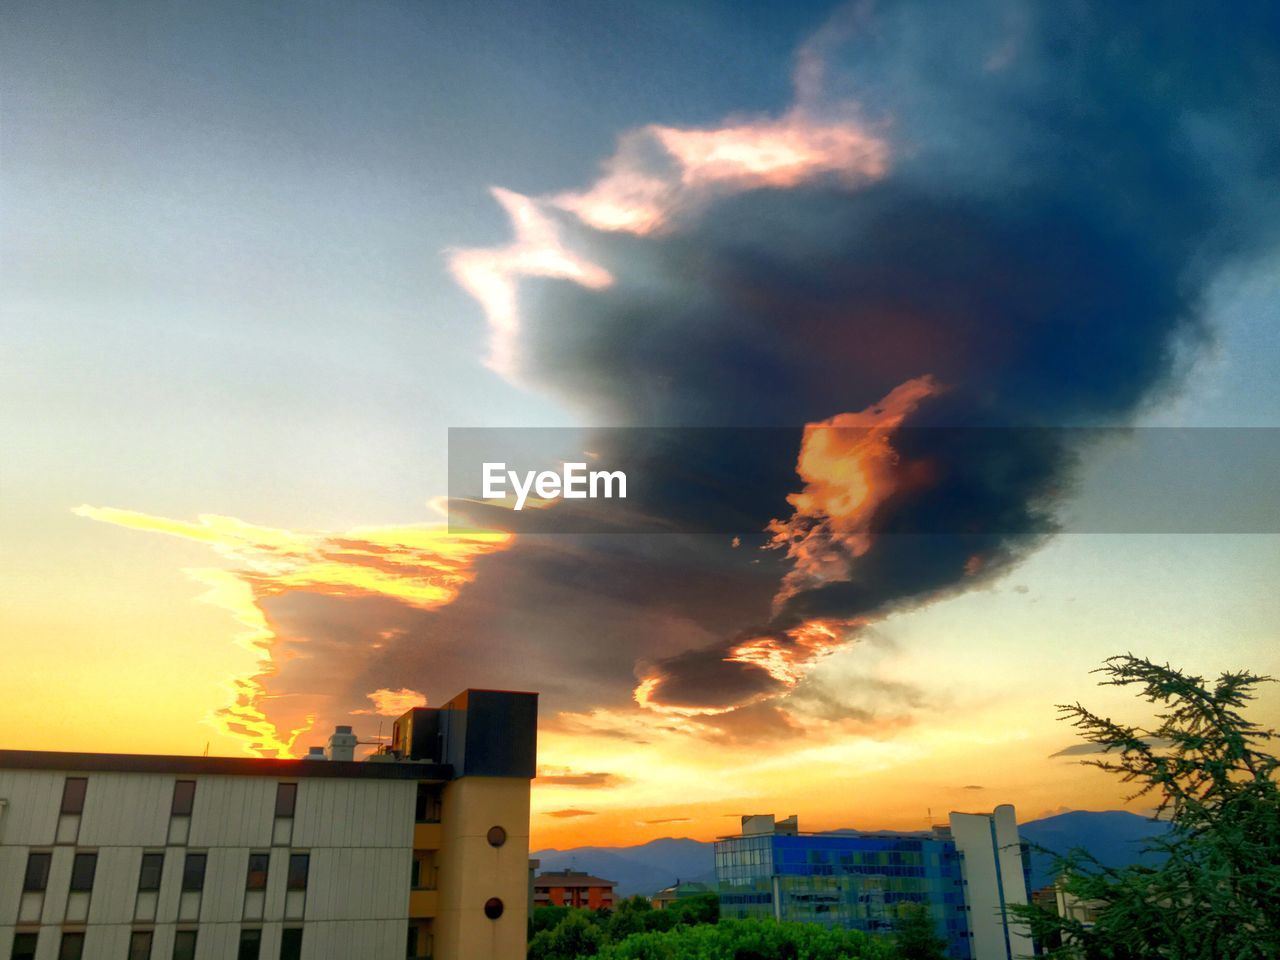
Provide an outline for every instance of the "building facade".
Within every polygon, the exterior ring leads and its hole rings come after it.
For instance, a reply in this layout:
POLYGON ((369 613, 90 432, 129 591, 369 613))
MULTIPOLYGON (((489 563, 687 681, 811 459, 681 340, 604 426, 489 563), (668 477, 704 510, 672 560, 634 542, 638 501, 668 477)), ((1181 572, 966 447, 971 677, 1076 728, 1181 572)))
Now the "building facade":
POLYGON ((823 834, 801 834, 794 817, 775 823, 773 816, 743 817, 743 833, 717 841, 715 853, 722 916, 768 918, 856 929, 875 935, 892 933, 895 924, 912 905, 926 908, 954 960, 1011 960, 1034 953, 1030 941, 1020 937, 1007 908, 1010 903, 1026 901, 1027 871, 1011 807, 1002 807, 992 814, 952 814, 951 826, 918 833, 867 833, 847 831, 823 834), (1011 851, 998 845, 1010 841, 1011 851))
POLYGON ((536 877, 534 883, 534 902, 536 906, 566 906, 593 909, 612 909, 615 901, 614 892, 617 882, 566 869, 561 871, 544 872, 536 877))
POLYGON ((708 884, 695 881, 678 881, 674 884, 659 891, 649 898, 651 906, 655 909, 665 909, 680 901, 710 894, 716 896, 716 889, 708 884))
POLYGON ((514 960, 524 957, 527 915, 529 782, 536 768, 536 694, 468 690, 440 709, 411 711, 398 721, 392 747, 362 762, 354 761, 355 739, 349 728, 338 728, 327 751, 304 760, 283 760, 0 751, 0 960, 398 960, 407 956, 462 960, 480 956, 514 960))

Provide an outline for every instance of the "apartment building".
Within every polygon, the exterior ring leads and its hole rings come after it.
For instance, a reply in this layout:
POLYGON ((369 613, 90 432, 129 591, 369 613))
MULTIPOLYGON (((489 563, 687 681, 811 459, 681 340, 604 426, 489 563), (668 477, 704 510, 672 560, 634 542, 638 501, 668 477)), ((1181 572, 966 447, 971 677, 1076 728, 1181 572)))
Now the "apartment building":
POLYGON ((909 905, 926 908, 939 936, 947 942, 948 955, 959 960, 1010 960, 1035 953, 1032 942, 1015 922, 1008 907, 1028 900, 1029 863, 1018 835, 1013 807, 1004 805, 986 814, 951 813, 949 826, 939 826, 930 831, 887 833, 851 831, 812 834, 800 833, 795 816, 777 822, 771 814, 742 817, 742 833, 719 839, 714 847, 722 916, 763 918, 816 923, 889 936, 909 905))
POLYGON ((518 960, 524 957, 528 903, 529 782, 536 769, 536 694, 469 689, 442 707, 413 709, 395 722, 392 744, 363 761, 355 761, 356 739, 349 727, 338 727, 328 746, 301 760, 252 759, 0 750, 0 960, 399 960, 405 958, 518 960))
POLYGON ((587 873, 566 869, 558 871, 548 871, 537 876, 534 882, 534 906, 566 906, 593 909, 610 909, 614 906, 616 881, 600 878, 587 873))

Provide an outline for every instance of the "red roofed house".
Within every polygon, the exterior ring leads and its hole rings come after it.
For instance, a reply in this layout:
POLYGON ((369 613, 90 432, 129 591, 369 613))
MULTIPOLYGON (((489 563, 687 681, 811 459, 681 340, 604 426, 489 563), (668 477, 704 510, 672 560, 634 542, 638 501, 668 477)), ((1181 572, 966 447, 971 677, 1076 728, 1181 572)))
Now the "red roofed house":
POLYGON ((611 909, 614 904, 614 888, 617 882, 566 869, 562 871, 550 871, 540 874, 534 881, 534 906, 560 906, 583 907, 590 909, 611 909))

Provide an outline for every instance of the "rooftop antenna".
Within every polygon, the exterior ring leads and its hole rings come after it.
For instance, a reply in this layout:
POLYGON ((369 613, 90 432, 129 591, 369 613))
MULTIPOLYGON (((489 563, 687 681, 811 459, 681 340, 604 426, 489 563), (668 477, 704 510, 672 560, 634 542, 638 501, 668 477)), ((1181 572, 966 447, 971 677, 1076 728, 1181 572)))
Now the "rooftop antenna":
POLYGON ((931 807, 927 807, 927 821, 931 829, 934 823, 934 819, 932 815, 931 807))

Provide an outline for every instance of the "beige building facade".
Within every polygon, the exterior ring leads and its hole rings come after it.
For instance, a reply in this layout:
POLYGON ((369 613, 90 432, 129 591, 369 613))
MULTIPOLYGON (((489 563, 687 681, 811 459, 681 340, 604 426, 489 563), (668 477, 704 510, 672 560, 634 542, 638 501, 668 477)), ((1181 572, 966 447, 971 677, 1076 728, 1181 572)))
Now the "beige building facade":
POLYGON ((527 918, 529 784, 536 766, 536 694, 468 690, 442 708, 413 710, 396 723, 398 743, 365 761, 354 761, 355 737, 340 727, 325 751, 305 760, 282 760, 0 751, 0 959, 17 960, 399 960, 405 958, 518 960, 524 956, 527 918))

